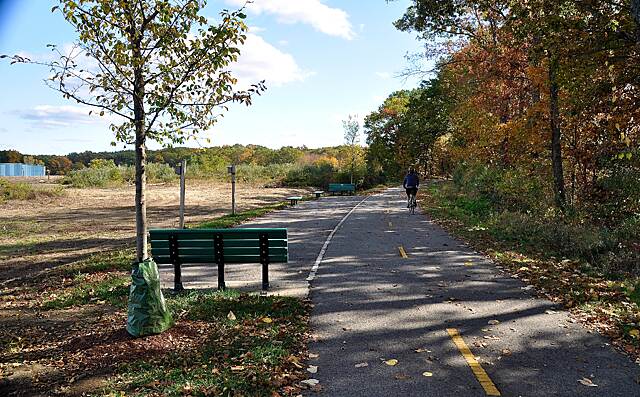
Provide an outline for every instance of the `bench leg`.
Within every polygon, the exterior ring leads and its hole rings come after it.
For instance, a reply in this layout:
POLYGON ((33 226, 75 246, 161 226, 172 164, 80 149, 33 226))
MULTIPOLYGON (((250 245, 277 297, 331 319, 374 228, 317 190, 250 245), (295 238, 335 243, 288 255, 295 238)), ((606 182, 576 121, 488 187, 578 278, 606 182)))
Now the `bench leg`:
POLYGON ((218 288, 219 290, 223 290, 226 289, 225 281, 224 276, 224 263, 219 263, 218 266, 218 288))
POLYGON ((179 292, 184 290, 184 288, 181 279, 181 266, 179 263, 175 263, 174 266, 174 291, 179 292))
POLYGON ((262 289, 263 291, 267 291, 269 288, 268 269, 268 264, 264 263, 262 265, 262 289))

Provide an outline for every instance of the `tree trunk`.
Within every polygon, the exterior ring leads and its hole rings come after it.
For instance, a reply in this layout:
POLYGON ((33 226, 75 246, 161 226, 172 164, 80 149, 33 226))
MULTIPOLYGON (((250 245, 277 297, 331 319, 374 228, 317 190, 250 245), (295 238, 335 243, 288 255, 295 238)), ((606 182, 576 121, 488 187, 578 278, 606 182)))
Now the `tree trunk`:
POLYGON ((146 165, 147 161, 144 100, 145 90, 142 70, 136 69, 134 72, 134 93, 133 98, 135 122, 135 146, 136 168, 135 181, 136 191, 135 198, 136 220, 136 256, 138 263, 148 258, 147 245, 147 227, 146 204, 146 165))
POLYGON ((565 188, 563 170, 563 162, 561 148, 561 134, 558 98, 559 88, 557 79, 558 63, 558 59, 556 55, 552 54, 549 60, 549 83, 550 99, 549 103, 550 107, 550 120, 551 138, 552 164, 554 184, 554 195, 556 204, 561 210, 565 210, 566 202, 565 188))
POLYGON ((136 122, 136 139, 135 143, 136 165, 135 183, 136 189, 135 199, 136 221, 136 255, 138 263, 148 258, 147 250, 146 199, 146 163, 147 159, 146 146, 146 137, 144 133, 144 128, 139 128, 136 122))

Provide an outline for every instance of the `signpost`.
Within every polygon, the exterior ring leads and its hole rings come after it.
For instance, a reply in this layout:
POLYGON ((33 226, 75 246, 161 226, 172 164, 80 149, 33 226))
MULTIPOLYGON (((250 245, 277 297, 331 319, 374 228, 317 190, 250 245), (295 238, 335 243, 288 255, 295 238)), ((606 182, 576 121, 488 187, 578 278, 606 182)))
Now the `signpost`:
POLYGON ((183 159, 181 163, 178 167, 179 168, 180 182, 180 199, 179 222, 179 228, 184 230, 185 226, 184 220, 185 208, 185 187, 186 167, 187 161, 183 159))
POLYGON ((231 174, 232 192, 232 215, 236 214, 235 193, 236 173, 236 165, 232 165, 227 167, 228 173, 231 174))

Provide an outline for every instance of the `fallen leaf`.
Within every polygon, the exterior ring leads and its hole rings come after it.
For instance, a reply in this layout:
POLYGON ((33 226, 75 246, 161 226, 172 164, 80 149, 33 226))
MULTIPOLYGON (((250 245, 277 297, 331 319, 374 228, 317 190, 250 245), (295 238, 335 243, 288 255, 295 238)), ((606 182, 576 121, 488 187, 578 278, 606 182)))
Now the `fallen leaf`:
POLYGON ((318 358, 320 356, 317 354, 313 353, 309 353, 309 358, 314 359, 314 358, 318 358))
POLYGON ((585 386, 592 387, 597 387, 597 384, 594 384, 589 378, 583 377, 583 378, 578 380, 578 382, 585 386))
POLYGON ((368 367, 369 364, 367 362, 363 362, 361 363, 355 364, 356 369, 357 368, 368 367))
POLYGON ((245 369, 245 367, 243 366, 233 366, 232 365, 231 370, 235 372, 237 371, 241 371, 245 369))
POLYGON ((310 365, 307 369, 308 372, 313 374, 317 373, 318 369, 318 367, 316 366, 310 365))
POLYGON ((391 359, 384 361, 386 365, 390 366, 394 366, 398 364, 398 360, 396 359, 391 359))
POLYGON ((504 356, 508 356, 512 355, 512 352, 508 349, 502 349, 501 354, 504 356))
POLYGON ((496 325, 500 323, 500 321, 498 320, 489 320, 488 323, 490 325, 496 325))
POLYGON ((394 377, 395 379, 400 380, 406 380, 412 378, 409 375, 405 374, 396 374, 394 377))
POLYGON ((471 262, 465 262, 464 265, 467 266, 473 266, 473 263, 471 262))
POLYGON ((417 353, 421 353, 425 352, 430 353, 431 351, 427 349, 421 348, 417 348, 419 349, 415 349, 416 354, 417 353))
POLYGON ((428 377, 432 377, 433 375, 433 373, 431 372, 426 371, 422 373, 423 376, 428 377))
POLYGON ((262 322, 269 324, 273 322, 273 320, 269 317, 264 317, 263 319, 262 317, 262 322))
POLYGON ((319 382, 317 379, 310 378, 312 379, 307 379, 300 382, 301 383, 311 387, 315 386, 320 383, 319 382))
POLYGON ((228 319, 235 322, 236 318, 235 314, 231 311, 230 310, 227 316, 228 319))
POLYGON ((640 330, 636 329, 633 329, 629 331, 629 335, 633 337, 634 338, 639 338, 640 336, 640 330))

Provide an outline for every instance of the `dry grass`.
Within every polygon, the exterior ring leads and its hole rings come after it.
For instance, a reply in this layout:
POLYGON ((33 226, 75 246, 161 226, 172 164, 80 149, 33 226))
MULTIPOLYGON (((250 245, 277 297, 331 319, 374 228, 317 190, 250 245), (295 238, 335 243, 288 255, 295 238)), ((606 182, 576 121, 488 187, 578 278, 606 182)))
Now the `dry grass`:
MULTIPOLYGON (((86 257, 92 253, 131 246, 135 234, 134 199, 135 191, 131 185, 123 188, 99 189, 81 189, 67 188, 63 197, 44 197, 33 200, 12 200, 0 204, 0 281, 30 275, 61 264, 73 262, 86 257)), ((186 224, 202 223, 230 212, 231 188, 229 184, 210 182, 192 182, 187 185, 186 206, 186 224)), ((147 210, 149 228, 178 227, 179 205, 179 187, 173 185, 150 185, 148 189, 147 210)), ((237 205, 239 211, 265 206, 281 200, 289 195, 304 193, 305 189, 274 188, 237 184, 237 205)))

